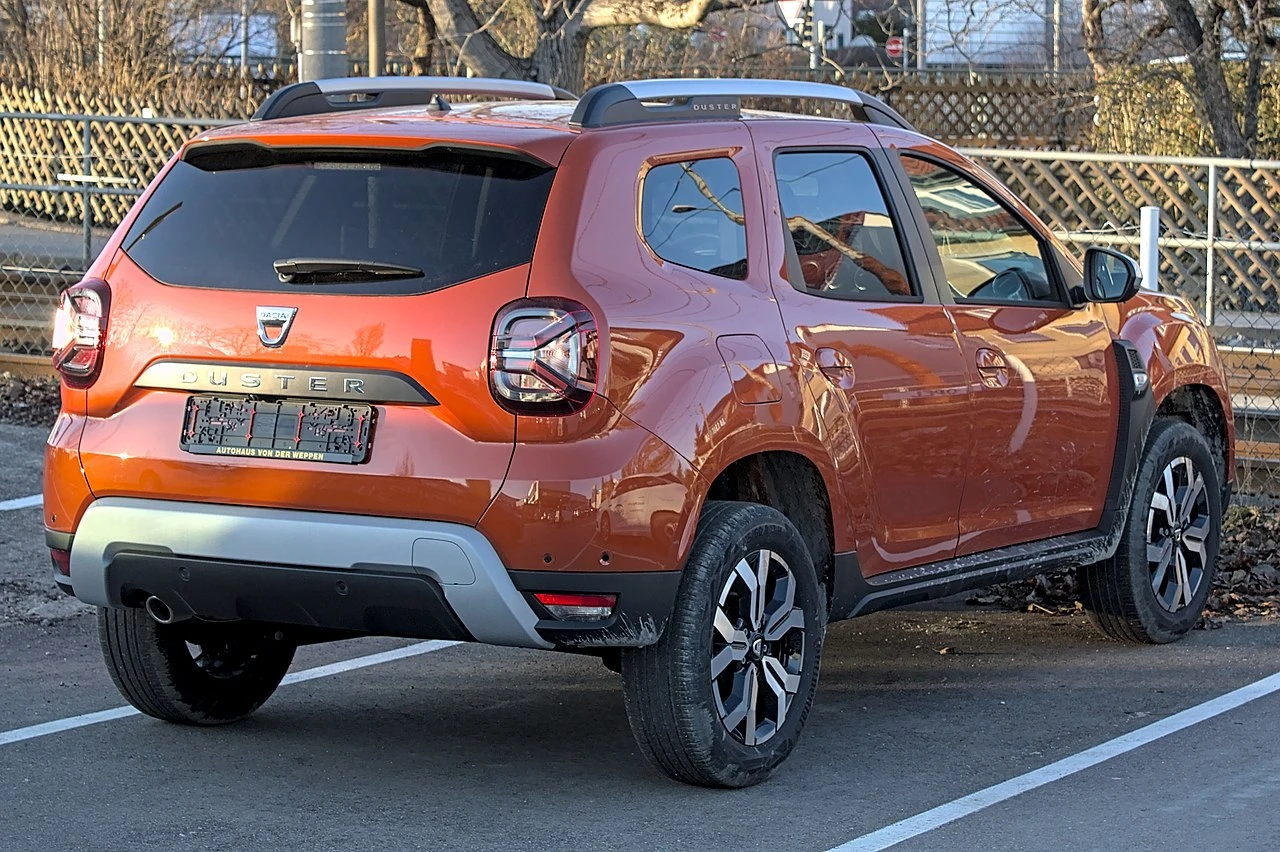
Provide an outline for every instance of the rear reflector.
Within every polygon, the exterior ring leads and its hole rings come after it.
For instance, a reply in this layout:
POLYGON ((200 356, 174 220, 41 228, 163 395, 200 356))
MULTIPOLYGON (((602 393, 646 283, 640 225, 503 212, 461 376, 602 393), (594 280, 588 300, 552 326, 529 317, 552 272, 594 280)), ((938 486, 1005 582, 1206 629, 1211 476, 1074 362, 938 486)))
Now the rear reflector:
POLYGON ((545 607, 556 619, 574 621, 592 621, 605 619, 610 616, 617 601, 617 594, 586 594, 558 592, 554 593, 535 593, 534 598, 545 607))
POLYGON ((51 549, 50 553, 53 565, 56 571, 63 576, 69 577, 70 573, 70 552, 65 550, 51 549))

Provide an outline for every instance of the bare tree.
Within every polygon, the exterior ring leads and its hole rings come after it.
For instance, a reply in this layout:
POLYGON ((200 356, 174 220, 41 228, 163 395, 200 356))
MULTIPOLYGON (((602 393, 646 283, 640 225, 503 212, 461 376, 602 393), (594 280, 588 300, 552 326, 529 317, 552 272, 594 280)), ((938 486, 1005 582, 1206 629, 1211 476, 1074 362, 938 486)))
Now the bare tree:
MULTIPOLYGON (((578 91, 584 83, 586 47, 593 30, 641 24, 684 31, 700 24, 711 12, 757 5, 765 0, 513 0, 526 5, 532 19, 532 48, 522 52, 503 42, 493 26, 493 13, 487 16, 470 0, 399 0, 421 11, 419 44, 428 43, 427 33, 434 33, 433 41, 444 44, 459 64, 482 76, 536 80, 578 91)), ((415 56, 415 68, 437 61, 429 48, 420 50, 422 62, 415 56)))
MULTIPOLYGON (((227 3, 213 0, 0 0, 0 53, 4 58, 4 79, 54 90, 69 89, 108 95, 138 94, 172 81, 181 66, 227 59, 228 44, 238 44, 239 4, 234 13, 227 13, 227 3)), ((271 0, 255 0, 254 9, 278 8, 280 4, 271 0)))
POLYGON ((1211 133, 1217 153, 1230 157, 1252 157, 1258 148, 1258 116, 1263 94, 1263 72, 1275 53, 1274 29, 1280 21, 1280 8, 1263 0, 1161 0, 1156 10, 1137 15, 1141 27, 1133 27, 1135 6, 1126 0, 1082 0, 1084 44, 1099 83, 1119 68, 1141 69, 1143 77, 1168 79, 1182 85, 1211 133), (1107 36, 1107 23, 1121 20, 1127 11, 1128 37, 1107 36))

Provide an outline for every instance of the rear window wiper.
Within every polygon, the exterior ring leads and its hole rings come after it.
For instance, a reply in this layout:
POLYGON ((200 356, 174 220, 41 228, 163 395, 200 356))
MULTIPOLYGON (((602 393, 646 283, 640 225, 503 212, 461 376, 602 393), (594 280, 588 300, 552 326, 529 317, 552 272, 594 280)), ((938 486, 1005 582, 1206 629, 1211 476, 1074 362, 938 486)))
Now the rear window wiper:
POLYGON ((415 267, 369 260, 330 258, 287 258, 274 261, 273 266, 282 283, 302 284, 319 283, 341 283, 366 280, 391 280, 423 277, 423 270, 415 267))
POLYGON ((183 202, 178 202, 173 205, 161 213, 145 226, 138 234, 124 249, 126 253, 132 251, 135 245, 162 223, 166 218, 183 206, 183 202))

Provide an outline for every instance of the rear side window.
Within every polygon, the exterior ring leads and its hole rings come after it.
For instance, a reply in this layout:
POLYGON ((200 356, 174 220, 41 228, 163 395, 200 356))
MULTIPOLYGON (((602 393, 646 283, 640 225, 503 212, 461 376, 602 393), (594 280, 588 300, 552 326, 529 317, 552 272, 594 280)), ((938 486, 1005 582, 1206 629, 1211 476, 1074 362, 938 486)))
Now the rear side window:
POLYGON ((743 213, 741 184, 736 166, 727 158, 713 158, 660 165, 650 169, 644 176, 641 205, 641 230, 647 245, 658 257, 676 264, 733 279, 745 279, 747 270, 745 221, 743 213))
POLYGON ((792 282, 799 290, 827 298, 889 301, 915 299, 916 293, 910 282, 896 228, 870 162, 858 152, 785 152, 776 157, 775 170, 782 211, 796 252, 803 282, 792 282))
POLYGON ((152 277, 172 285, 262 291, 413 294, 439 289, 530 261, 554 172, 552 168, 510 156, 439 147, 416 152, 344 152, 263 148, 259 146, 221 146, 191 152, 170 171, 136 218, 122 244, 126 253, 152 277), (282 261, 312 261, 294 268, 306 271, 282 281, 282 261))

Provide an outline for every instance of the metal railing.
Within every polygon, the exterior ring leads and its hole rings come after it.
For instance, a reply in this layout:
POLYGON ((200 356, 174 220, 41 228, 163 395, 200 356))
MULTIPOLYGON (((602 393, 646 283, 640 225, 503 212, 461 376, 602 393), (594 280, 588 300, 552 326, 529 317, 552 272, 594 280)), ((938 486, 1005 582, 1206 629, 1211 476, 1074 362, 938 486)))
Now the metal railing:
POLYGON ((182 140, 203 129, 230 123, 225 120, 0 111, 0 253, 0 353, 33 354, 47 350, 49 321, 59 290, 83 276, 109 232, 182 140))
POLYGON ((1235 411, 1241 489, 1248 492, 1280 497, 1280 161, 1093 154, 970 148, 966 153, 987 165, 1050 224, 1062 239, 1082 251, 1088 245, 1111 245, 1138 255, 1140 208, 1151 205, 1160 208, 1162 226, 1156 242, 1159 255, 1159 288, 1187 297, 1210 327, 1225 363, 1235 411))

